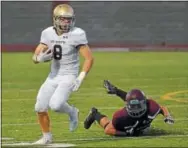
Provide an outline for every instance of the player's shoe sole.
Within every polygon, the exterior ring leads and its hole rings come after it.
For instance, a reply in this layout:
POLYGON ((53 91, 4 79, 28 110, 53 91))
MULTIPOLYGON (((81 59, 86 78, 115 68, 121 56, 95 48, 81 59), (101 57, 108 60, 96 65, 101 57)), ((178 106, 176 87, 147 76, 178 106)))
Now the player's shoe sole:
POLYGON ((93 107, 92 109, 91 107, 91 109, 88 116, 86 118, 84 122, 84 127, 85 129, 89 129, 95 120, 95 114, 99 111, 97 109, 93 107))

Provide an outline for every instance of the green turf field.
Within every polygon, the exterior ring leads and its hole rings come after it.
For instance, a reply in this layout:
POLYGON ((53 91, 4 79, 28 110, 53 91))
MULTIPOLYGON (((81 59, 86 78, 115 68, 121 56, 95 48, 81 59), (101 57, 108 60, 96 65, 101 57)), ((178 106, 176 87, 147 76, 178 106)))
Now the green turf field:
MULTIPOLYGON (((133 53, 129 52, 94 52, 95 62, 93 67, 79 91, 72 94, 69 103, 73 104, 80 109, 80 122, 78 130, 70 134, 68 127, 68 115, 55 113, 50 111, 50 115, 52 124, 52 128, 54 143, 65 143, 74 144, 80 147, 173 147, 188 147, 188 53, 178 52, 161 53, 157 52, 147 53, 149 52, 137 52, 133 53), (102 85, 104 79, 109 79, 112 83, 125 90, 129 90, 132 88, 141 88, 148 96, 152 96, 159 103, 167 106, 176 120, 174 125, 168 125, 164 123, 162 115, 159 115, 156 120, 152 123, 152 133, 145 137, 129 138, 114 138, 103 134, 103 130, 96 123, 88 130, 83 129, 83 121, 90 108, 94 106, 98 108, 103 113, 107 115, 111 118, 112 113, 124 105, 124 104, 118 97, 107 95, 102 85)), ((3 53, 2 56, 2 139, 2 144, 10 143, 31 142, 39 139, 41 135, 39 126, 37 122, 36 114, 34 110, 35 99, 38 90, 48 74, 49 70, 49 63, 38 64, 38 65, 33 64, 31 59, 32 55, 31 53, 3 53)))

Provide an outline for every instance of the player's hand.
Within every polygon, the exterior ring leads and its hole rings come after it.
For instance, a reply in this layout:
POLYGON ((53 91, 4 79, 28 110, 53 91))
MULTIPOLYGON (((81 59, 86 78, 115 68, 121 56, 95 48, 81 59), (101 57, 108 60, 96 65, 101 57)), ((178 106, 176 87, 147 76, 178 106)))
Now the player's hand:
POLYGON ((50 49, 49 49, 45 51, 41 51, 38 55, 34 55, 32 59, 33 59, 33 61, 37 63, 38 62, 46 62, 51 60, 53 56, 52 50, 50 49))
POLYGON ((72 87, 72 91, 78 91, 78 90, 81 85, 82 81, 77 78, 73 83, 71 87, 72 87))
POLYGON ((104 83, 103 84, 106 89, 108 94, 116 94, 117 88, 112 84, 111 84, 109 80, 104 80, 104 83))
POLYGON ((164 122, 168 124, 174 124, 174 120, 173 117, 169 115, 170 116, 165 117, 164 122))
POLYGON ((81 72, 80 74, 76 79, 71 86, 72 91, 78 91, 79 87, 81 86, 82 82, 84 79, 86 75, 86 72, 81 72))

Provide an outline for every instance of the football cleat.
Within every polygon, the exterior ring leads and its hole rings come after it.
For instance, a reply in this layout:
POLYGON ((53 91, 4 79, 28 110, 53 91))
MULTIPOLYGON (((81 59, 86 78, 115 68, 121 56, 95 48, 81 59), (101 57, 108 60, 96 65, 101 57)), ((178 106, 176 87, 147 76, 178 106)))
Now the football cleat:
POLYGON ((77 129, 79 120, 79 110, 78 109, 74 107, 73 110, 73 111, 70 115, 69 121, 70 119, 69 129, 71 132, 75 131, 77 129))
POLYGON ((52 137, 47 137, 43 136, 42 138, 37 141, 31 144, 36 145, 44 145, 52 143, 52 137))
POLYGON ((98 111, 97 109, 93 107, 92 109, 91 107, 91 109, 88 116, 86 118, 84 122, 84 127, 85 129, 89 129, 92 124, 95 120, 95 116, 98 111))

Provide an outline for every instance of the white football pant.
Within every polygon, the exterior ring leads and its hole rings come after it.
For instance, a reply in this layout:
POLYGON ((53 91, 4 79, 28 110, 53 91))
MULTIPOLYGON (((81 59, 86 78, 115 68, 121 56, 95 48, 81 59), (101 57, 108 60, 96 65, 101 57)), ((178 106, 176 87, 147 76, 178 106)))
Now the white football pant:
POLYGON ((72 91, 70 86, 76 78, 76 75, 65 75, 63 76, 50 77, 50 75, 42 85, 39 90, 35 106, 35 111, 38 112, 44 112, 48 111, 49 107, 52 110, 57 112, 61 112, 69 114, 72 110, 72 106, 70 106, 67 102, 68 99, 72 91))

